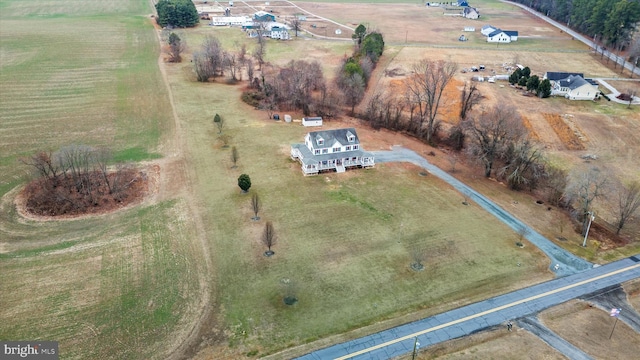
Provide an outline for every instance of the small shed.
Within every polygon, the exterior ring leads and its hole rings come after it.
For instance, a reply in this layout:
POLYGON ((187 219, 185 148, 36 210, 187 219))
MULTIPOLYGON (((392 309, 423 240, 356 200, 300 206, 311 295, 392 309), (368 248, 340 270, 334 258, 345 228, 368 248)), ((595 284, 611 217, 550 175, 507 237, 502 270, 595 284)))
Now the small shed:
POLYGON ((322 117, 303 117, 302 120, 302 125, 305 126, 309 127, 314 126, 322 126, 322 117))
POLYGON ((293 120, 292 119, 291 115, 287 114, 285 114, 284 117, 285 122, 289 123, 293 120))

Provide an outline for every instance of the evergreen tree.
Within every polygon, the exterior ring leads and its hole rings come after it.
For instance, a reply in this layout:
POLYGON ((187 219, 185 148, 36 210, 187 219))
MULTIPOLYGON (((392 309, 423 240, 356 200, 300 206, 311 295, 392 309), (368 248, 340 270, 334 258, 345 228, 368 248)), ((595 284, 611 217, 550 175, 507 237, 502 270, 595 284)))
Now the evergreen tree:
POLYGON ((539 84, 537 91, 537 95, 542 98, 546 98, 550 96, 551 92, 551 85, 549 80, 547 79, 543 79, 539 84))
POLYGON ((384 48, 384 42, 383 38, 381 34, 377 32, 372 32, 374 33, 367 34, 364 39, 361 46, 361 54, 366 56, 370 58, 374 63, 378 61, 379 57, 382 55, 384 48))
POLYGON ((361 45, 363 40, 365 37, 367 32, 366 28, 363 24, 359 24, 356 28, 352 37, 359 47, 361 45))
POLYGON ((163 27, 167 26, 180 27, 191 27, 196 26, 199 22, 199 16, 194 4, 191 0, 159 0, 155 7, 158 14, 157 21, 158 24, 163 27))
POLYGON ((540 83, 539 77, 537 75, 533 75, 528 79, 526 83, 526 87, 528 91, 537 91, 538 87, 539 87, 540 83))

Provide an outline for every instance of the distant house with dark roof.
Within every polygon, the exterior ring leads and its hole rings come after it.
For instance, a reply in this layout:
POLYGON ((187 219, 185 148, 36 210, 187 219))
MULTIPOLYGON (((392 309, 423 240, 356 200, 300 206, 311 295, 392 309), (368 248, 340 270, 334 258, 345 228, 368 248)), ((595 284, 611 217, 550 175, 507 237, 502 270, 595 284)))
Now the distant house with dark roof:
POLYGON ((463 10, 462 15, 464 18, 471 19, 478 19, 480 16, 479 12, 476 8, 470 7, 465 7, 463 10))
POLYGON ((579 76, 584 78, 584 74, 582 73, 561 72, 546 72, 543 77, 543 79, 547 79, 551 82, 552 82, 560 80, 565 79, 570 76, 579 76))
POLYGON ((339 173, 346 171, 349 168, 365 168, 374 166, 374 156, 370 153, 363 150, 360 146, 360 141, 354 128, 344 128, 340 129, 309 132, 305 137, 304 143, 291 144, 290 155, 292 159, 299 161, 304 175, 313 175, 325 171, 335 171, 339 173))
POLYGON ((518 37, 518 31, 510 31, 498 29, 491 33, 487 37, 487 42, 498 43, 508 43, 512 42, 517 41, 518 37))

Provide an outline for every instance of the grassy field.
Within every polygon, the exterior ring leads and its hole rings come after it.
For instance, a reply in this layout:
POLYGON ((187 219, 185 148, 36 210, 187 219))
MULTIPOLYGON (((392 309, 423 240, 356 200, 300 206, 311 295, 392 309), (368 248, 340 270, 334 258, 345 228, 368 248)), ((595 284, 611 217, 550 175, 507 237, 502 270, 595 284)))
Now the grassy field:
MULTIPOLYGON (((302 141, 306 130, 298 125, 266 120, 266 115, 239 102, 239 88, 221 84, 202 84, 184 81, 190 64, 169 65, 169 77, 187 145, 187 151, 199 195, 199 204, 208 231, 219 290, 216 295, 225 324, 231 330, 230 343, 241 351, 256 351, 261 354, 343 332, 412 311, 452 307, 544 278, 545 260, 530 246, 524 250, 516 248, 517 235, 475 206, 466 207, 457 193, 435 178, 418 176, 418 169, 383 164, 372 170, 305 178, 288 156, 290 143, 302 141), (264 203, 261 222, 252 222, 248 195, 240 193, 235 180, 242 173, 250 174, 253 185, 250 192, 258 192, 264 203), (221 148, 212 121, 215 112, 225 118, 225 134, 231 136, 231 146, 237 146, 240 156, 238 169, 231 169, 230 149, 221 148), (273 258, 264 258, 259 238, 266 219, 273 221, 279 239, 273 258), (427 270, 417 273, 409 270, 413 248, 428 251, 427 270), (293 283, 299 302, 290 308, 282 303, 286 279, 293 283)), ((362 139, 367 137, 365 128, 359 128, 362 139)))
POLYGON ((168 108, 165 93, 156 90, 162 86, 156 63, 158 45, 148 19, 143 15, 149 11, 145 1, 92 2, 67 1, 52 3, 3 1, 0 17, 0 82, 3 88, 0 101, 0 196, 25 179, 26 168, 19 165, 17 160, 38 150, 55 151, 64 145, 77 144, 109 146, 120 160, 137 160, 153 158, 158 149, 161 134, 166 133, 168 108))
POLYGON ((148 16, 149 2, 132 0, 93 2, 65 0, 54 2, 1 1, 0 16, 0 270, 2 277, 0 284, 0 340, 46 339, 59 341, 61 359, 136 359, 163 358, 178 345, 200 312, 202 263, 201 252, 194 248, 195 228, 184 199, 161 199, 110 215, 65 221, 31 221, 17 215, 13 201, 19 188, 29 177, 29 170, 17 160, 38 150, 55 151, 64 145, 81 144, 111 147, 117 161, 141 161, 159 157, 172 130, 171 110, 157 63, 159 46, 148 16))
MULTIPOLYGON (((163 359, 183 341, 191 326, 200 320, 202 300, 211 297, 212 321, 202 328, 199 341, 224 347, 232 359, 247 353, 263 355, 369 325, 388 324, 399 316, 428 315, 551 278, 546 258, 531 246, 516 247, 517 235, 473 204, 465 207, 459 194, 433 176, 420 176, 416 167, 381 163, 373 169, 303 178, 298 164, 289 159, 289 143, 302 141, 306 128, 274 121, 240 101, 241 86, 224 85, 224 78, 209 84, 196 83, 187 53, 183 64, 164 64, 178 117, 176 127, 157 61, 159 49, 146 1, 85 2, 66 0, 44 3, 15 1, 0 1, 0 85, 0 220, 1 322, 0 339, 37 338, 59 340, 64 358, 163 359), (168 191, 135 207, 104 216, 62 221, 35 221, 21 218, 12 203, 28 172, 17 160, 38 150, 53 150, 72 143, 112 146, 119 160, 158 160, 168 191), (241 173, 248 173, 263 203, 260 221, 251 221, 250 195, 240 193, 236 180, 241 173), (216 112, 225 118, 224 132, 241 153, 238 168, 231 168, 230 149, 222 147, 212 120, 216 112), (264 258, 260 235, 266 220, 273 221, 278 237, 273 258, 264 258), (426 269, 416 273, 409 268, 414 251, 427 252, 426 269), (299 300, 294 306, 283 305, 284 293, 293 292, 299 300), (177 154, 186 160, 175 167, 168 166, 177 154), (207 250, 197 246, 204 234, 207 250)), ((349 50, 350 43, 299 40, 290 42, 268 41, 268 60, 276 65, 303 58, 320 60, 327 76, 349 50)), ((216 34, 227 50, 249 42, 238 29, 202 27, 178 31, 193 52, 207 33, 216 34)), ((378 133, 358 126, 361 139, 374 138, 378 133)), ((391 49, 390 53, 406 56, 405 50, 391 49)))

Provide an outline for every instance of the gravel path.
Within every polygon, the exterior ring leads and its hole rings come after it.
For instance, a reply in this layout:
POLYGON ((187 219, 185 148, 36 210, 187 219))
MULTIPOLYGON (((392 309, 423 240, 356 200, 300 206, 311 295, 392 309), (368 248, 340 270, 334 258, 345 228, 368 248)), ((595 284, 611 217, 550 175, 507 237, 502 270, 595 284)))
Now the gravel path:
POLYGON ((548 256, 551 261, 550 269, 556 273, 556 276, 564 276, 574 274, 583 271, 592 267, 592 264, 578 257, 558 246, 512 215, 479 193, 469 187, 434 165, 413 151, 399 146, 394 146, 391 151, 376 151, 372 152, 375 157, 375 161, 380 163, 389 162, 410 162, 427 170, 434 175, 445 181, 499 219, 510 227, 515 231, 526 230, 526 238, 548 256))

